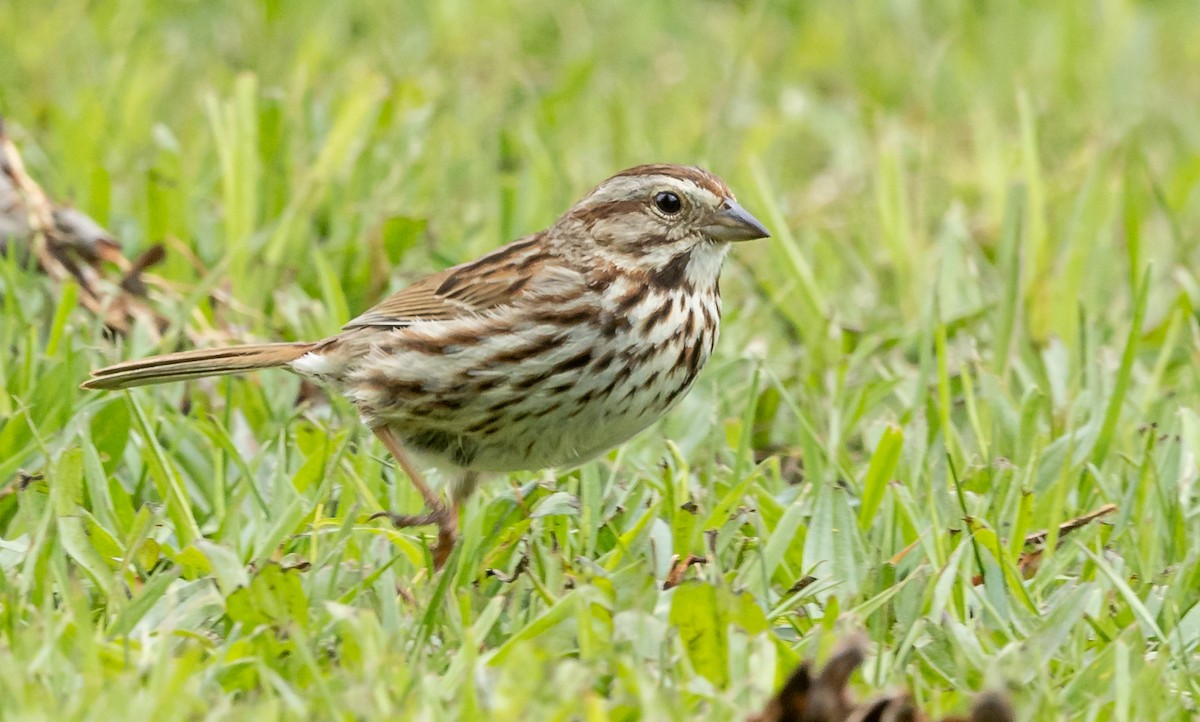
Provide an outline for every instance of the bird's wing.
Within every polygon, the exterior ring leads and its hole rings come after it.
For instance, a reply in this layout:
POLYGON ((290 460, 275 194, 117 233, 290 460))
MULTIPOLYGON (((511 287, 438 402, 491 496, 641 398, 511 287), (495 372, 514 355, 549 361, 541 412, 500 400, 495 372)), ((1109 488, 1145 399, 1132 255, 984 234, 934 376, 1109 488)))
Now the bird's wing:
POLYGON ((347 324, 344 329, 367 327, 402 327, 425 321, 449 320, 478 314, 512 302, 553 278, 561 278, 565 270, 551 265, 552 257, 543 246, 543 234, 536 234, 515 241, 475 260, 426 277, 408 287, 393 294, 347 324))

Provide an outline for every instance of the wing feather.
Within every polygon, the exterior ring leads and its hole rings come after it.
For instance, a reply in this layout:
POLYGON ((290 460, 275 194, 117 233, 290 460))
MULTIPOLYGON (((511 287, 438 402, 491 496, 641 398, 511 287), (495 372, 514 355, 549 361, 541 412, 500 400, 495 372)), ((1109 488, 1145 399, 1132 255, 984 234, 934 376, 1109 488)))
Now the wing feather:
POLYGON ((444 321, 478 314, 512 302, 538 284, 533 282, 548 265, 551 257, 541 245, 542 233, 516 240, 476 260, 430 275, 393 294, 346 324, 345 329, 373 326, 402 327, 425 321, 444 321))

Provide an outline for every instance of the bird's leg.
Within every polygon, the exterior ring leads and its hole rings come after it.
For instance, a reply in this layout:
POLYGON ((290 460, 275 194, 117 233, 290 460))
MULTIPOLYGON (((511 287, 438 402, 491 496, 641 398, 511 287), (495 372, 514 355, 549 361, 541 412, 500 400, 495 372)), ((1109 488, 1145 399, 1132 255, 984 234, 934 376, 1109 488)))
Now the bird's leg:
POLYGON ((372 515, 371 519, 386 517, 397 527, 423 526, 432 524, 438 526, 438 540, 432 551, 435 568, 440 570, 448 558, 457 539, 457 504, 447 507, 425 481, 422 474, 412 461, 395 435, 386 427, 375 427, 373 431, 407 475, 424 500, 428 509, 428 513, 421 515, 402 515, 391 512, 380 512, 372 515))

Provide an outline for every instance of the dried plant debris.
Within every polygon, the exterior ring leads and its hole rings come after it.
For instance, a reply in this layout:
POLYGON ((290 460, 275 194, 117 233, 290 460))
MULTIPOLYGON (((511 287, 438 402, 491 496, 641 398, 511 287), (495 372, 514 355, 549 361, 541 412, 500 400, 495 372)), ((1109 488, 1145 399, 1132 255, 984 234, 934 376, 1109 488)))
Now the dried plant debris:
MULTIPOLYGON (((1024 579, 1029 579, 1036 575, 1041 563, 1049 536, 1048 530, 1042 530, 1026 536, 1023 546, 1024 550, 1018 558, 1017 565, 1024 579)), ((1075 531, 1084 527, 1093 522, 1118 511, 1117 504, 1109 503, 1091 512, 1059 524, 1056 547, 1061 546, 1068 535, 1075 531)), ((972 584, 978 586, 984 583, 983 574, 973 576, 972 584)))
POLYGON ((677 586, 681 583, 688 568, 694 565, 702 565, 707 563, 707 559, 696 555, 690 554, 683 558, 676 554, 671 557, 671 568, 662 586, 662 590, 667 590, 677 586))
MULTIPOLYGON (((854 636, 840 647, 819 672, 813 674, 807 662, 800 664, 762 711, 749 717, 747 722, 923 722, 929 718, 916 708, 910 695, 903 691, 883 694, 863 703, 854 703, 846 687, 853 671, 863 663, 865 642, 861 636, 854 636)), ((987 692, 976 699, 969 717, 944 718, 942 722, 1013 722, 1013 710, 1003 693, 987 692)))
MULTIPOLYGON (((1017 561, 1017 566, 1024 578, 1029 579, 1037 573, 1049 536, 1049 530, 1043 530, 1027 535, 1023 541, 1023 550, 1017 561)), ((1061 546, 1068 535, 1118 511, 1118 505, 1109 503, 1095 510, 1059 524, 1056 546, 1061 546)), ((905 557, 919 546, 921 540, 917 538, 889 559, 888 563, 893 566, 898 565, 905 557)), ((978 586, 984 583, 983 574, 977 574, 972 579, 973 585, 978 586)), ((971 517, 964 518, 968 524, 974 523, 971 517)))
POLYGON ((56 282, 74 281, 79 285, 79 303, 103 321, 115 333, 125 333, 135 321, 143 321, 152 332, 163 332, 169 321, 143 301, 146 291, 141 272, 162 259, 164 250, 158 245, 132 261, 125 257, 117 240, 95 220, 77 209, 53 203, 40 186, 26 171, 20 154, 10 139, 0 117, 0 255, 15 254, 22 262, 35 261, 38 268, 56 282), (101 263, 114 265, 120 275, 114 278, 105 277, 101 263))

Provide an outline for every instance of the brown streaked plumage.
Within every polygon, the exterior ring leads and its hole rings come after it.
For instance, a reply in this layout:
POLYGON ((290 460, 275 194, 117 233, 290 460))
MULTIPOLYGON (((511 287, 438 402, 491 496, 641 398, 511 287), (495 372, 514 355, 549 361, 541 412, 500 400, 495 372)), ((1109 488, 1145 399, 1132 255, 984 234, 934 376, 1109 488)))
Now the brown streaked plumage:
POLYGON ((699 168, 661 164, 633 167, 602 182, 544 231, 522 238, 475 260, 426 277, 351 320, 336 336, 312 343, 263 344, 179 353, 123 363, 95 371, 85 388, 112 389, 281 366, 347 394, 426 500, 430 512, 421 516, 390 516, 396 525, 437 524, 440 533, 434 561, 440 568, 454 543, 457 505, 474 489, 478 473, 574 465, 623 442, 659 418, 689 389, 715 346, 720 308, 718 277, 729 243, 768 236, 762 225, 739 206, 722 180, 699 168), (463 472, 451 488, 449 509, 427 485, 408 451, 463 472))

